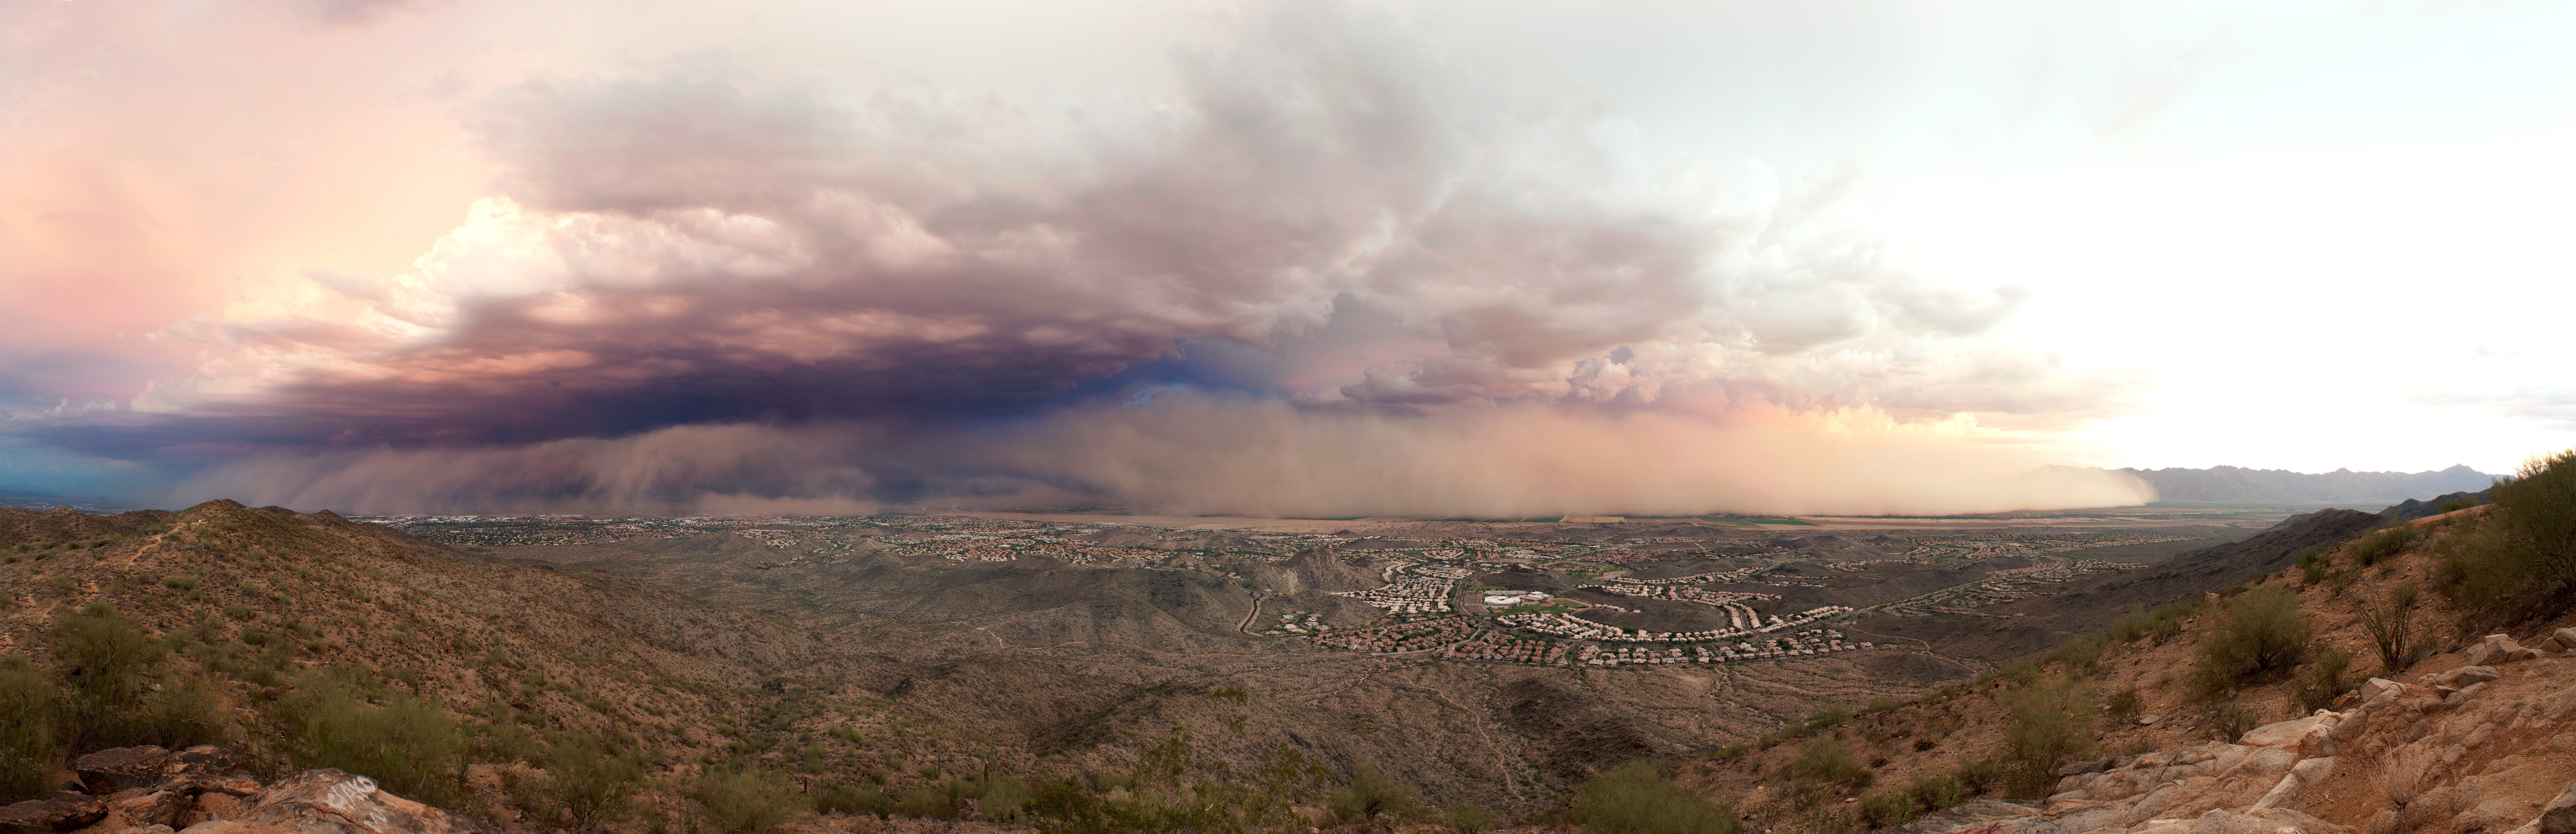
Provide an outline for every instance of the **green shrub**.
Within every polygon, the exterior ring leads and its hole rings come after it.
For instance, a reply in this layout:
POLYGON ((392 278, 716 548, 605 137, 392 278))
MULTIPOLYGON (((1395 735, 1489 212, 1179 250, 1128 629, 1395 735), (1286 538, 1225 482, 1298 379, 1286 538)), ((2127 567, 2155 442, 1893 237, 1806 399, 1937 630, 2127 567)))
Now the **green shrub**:
POLYGON ((2443 561, 2443 577, 2454 597, 2495 621, 2514 623, 2554 617, 2576 605, 2576 449, 2527 461, 2513 478, 2499 480, 2489 492, 2494 508, 2477 531, 2456 540, 2443 561))
POLYGON ((2330 706, 2336 698, 2350 687, 2348 675, 2351 659, 2350 654, 2334 647, 2322 645, 2310 653, 2314 659, 2307 671, 2295 680, 2286 693, 2288 700, 2303 714, 2330 706))
POLYGON ((1834 727, 1848 720, 1855 714, 1848 706, 1841 704, 1826 704, 1815 710, 1803 723, 1809 732, 1834 727))
MULTIPOLYGON (((1023 805, 1023 820, 1043 834, 1120 834, 1138 831, 1263 831, 1308 825, 1293 809, 1300 804, 1316 804, 1331 785, 1330 773, 1296 749, 1281 744, 1261 750, 1245 779, 1229 775, 1242 766, 1195 754, 1186 731, 1176 726, 1169 737, 1142 750, 1136 770, 1126 773, 1087 772, 1081 779, 1062 779, 1034 792, 1023 805)), ((1348 808, 1351 797, 1346 794, 1336 797, 1348 808)))
POLYGON ((2073 640, 2059 647, 2048 656, 2049 661, 2061 664, 2069 673, 2088 674, 2095 670, 2106 649, 2106 643, 2098 638, 2073 640))
POLYGON ((1970 794, 1961 778, 1954 773, 1920 776, 1907 788, 1907 792, 1925 811, 1936 812, 1964 803, 1970 794))
POLYGON ((2233 743, 2240 739, 2244 734, 2257 726, 2259 720, 2253 711, 2241 709, 2229 709, 2214 716, 2204 727, 2207 737, 2215 741, 2233 743))
MULTIPOLYGON (((723 834, 767 834, 778 829, 801 808, 800 795, 782 778, 775 774, 759 770, 710 769, 697 782, 692 793, 710 825, 723 834)), ((933 790, 937 794, 945 801, 945 793, 933 790)))
POLYGON ((896 811, 904 815, 919 818, 952 818, 957 816, 958 806, 957 797, 949 791, 926 786, 904 790, 896 800, 896 811))
POLYGON ((1019 823, 1025 818, 1025 807, 1034 792, 1025 780, 1004 777, 979 780, 974 797, 977 810, 985 817, 1004 823, 1019 823))
POLYGON ((1498 823, 1498 818, 1494 813, 1481 806, 1469 804, 1455 804, 1447 808, 1444 821, 1450 829, 1458 834, 1478 834, 1498 823))
POLYGON ((2001 699, 2012 717, 1999 756, 2003 786, 2014 798, 2035 799, 2045 797, 2057 779, 2057 768, 2092 750, 2093 742, 2083 729, 2091 724, 2094 714, 2094 696, 2090 686, 2068 678, 2050 678, 2004 694, 2001 699))
POLYGON ((2371 567, 2400 555, 2424 537, 2425 528, 2407 521, 2400 521, 2363 537, 2350 546, 2362 567, 2371 567))
POLYGON ((2306 547, 2299 553, 2297 566, 2301 569, 2304 583, 2311 585, 2319 584, 2325 577, 2328 570, 2331 566, 2331 560, 2322 557, 2321 553, 2316 547, 2306 547))
POLYGON ((2107 718, 2116 724, 2125 724, 2136 719, 2142 708, 2140 692, 2132 686, 2113 694, 2107 701, 2105 712, 2107 718))
POLYGON ((2040 679, 2041 673, 2037 663, 2025 659, 2015 661, 1999 668, 1983 674, 1976 680, 1980 684, 2001 681, 2012 687, 2028 686, 2040 679))
POLYGON ((2362 623, 2371 637, 2385 671, 2392 676, 2399 670, 2410 650, 2413 609, 2419 593, 2417 584, 2409 580, 2394 588, 2385 605, 2365 604, 2362 608, 2362 623))
POLYGON ((2308 648, 2313 632, 2295 594, 2281 586, 2268 586, 2241 594, 2230 600, 2218 622, 2202 639, 2194 672, 2195 687, 2203 698, 2214 698, 2243 686, 2273 680, 2292 669, 2308 648))
POLYGON ((55 685, 23 656, 0 656, 0 805, 47 796, 52 769, 62 756, 55 736, 59 715, 55 685))
POLYGON ((1572 815, 1592 834, 1737 834, 1741 825, 1730 809, 1686 789, 1667 775, 1662 765, 1648 761, 1636 761, 1602 772, 1582 786, 1573 801, 1572 815))
POLYGON ((1859 763, 1845 745, 1829 737, 1817 736, 1802 744, 1799 758, 1784 766, 1783 773, 1790 778, 1853 790, 1866 787, 1873 781, 1874 775, 1859 763))
POLYGON ((615 749, 604 738, 586 733, 566 733, 555 738, 548 749, 548 772, 544 794, 550 806, 563 809, 571 818, 577 830, 600 830, 623 820, 632 809, 632 799, 642 783, 646 767, 635 751, 615 749))
POLYGON ((1983 793, 2002 784, 2005 777, 2004 767, 1988 759, 1973 759, 1961 763, 1953 772, 1962 789, 1971 796, 1983 793))
POLYGON ((328 767, 370 777, 387 791, 435 806, 455 809, 466 798, 460 784, 466 740, 453 720, 436 707, 402 692, 369 693, 345 680, 313 674, 298 682, 305 695, 287 707, 292 746, 300 766, 317 768, 328 767), (368 703, 371 695, 381 695, 382 706, 368 703))
POLYGON ((199 677, 190 676, 166 683, 162 689, 145 697, 140 722, 142 728, 136 737, 155 745, 176 749, 222 740, 226 735, 225 711, 213 685, 199 677))
POLYGON ((90 750, 161 742, 150 710, 144 705, 144 672, 167 653, 162 643, 143 633, 112 606, 95 602, 57 625, 58 650, 67 662, 65 676, 73 691, 69 703, 66 739, 77 749, 90 750))
POLYGON ((1330 794, 1326 806, 1336 820, 1371 825, 1380 817, 1399 815, 1412 808, 1416 800, 1415 791, 1411 786, 1387 777, 1372 765, 1362 764, 1355 769, 1351 778, 1330 794))
POLYGON ((1873 829, 1904 824, 1916 818, 1919 809, 1916 801, 1909 791, 1900 791, 1863 798, 1858 804, 1859 820, 1865 828, 1873 829))
POLYGON ((818 786, 808 794, 812 807, 819 813, 855 815, 868 814, 883 818, 895 813, 895 800, 872 788, 855 787, 833 782, 818 786))

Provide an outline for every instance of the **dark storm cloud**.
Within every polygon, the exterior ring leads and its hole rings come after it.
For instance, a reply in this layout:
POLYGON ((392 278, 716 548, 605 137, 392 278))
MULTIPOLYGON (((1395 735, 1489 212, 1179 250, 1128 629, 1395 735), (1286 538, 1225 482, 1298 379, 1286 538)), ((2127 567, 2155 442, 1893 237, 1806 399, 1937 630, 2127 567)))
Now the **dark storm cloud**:
MULTIPOLYGON (((1869 409, 1908 417, 2069 406, 2028 393, 2053 384, 2046 357, 1951 345, 2009 315, 2020 295, 1949 290, 1882 266, 1876 249, 1828 223, 1830 190, 1730 214, 1714 212, 1708 186, 1665 183, 1618 148, 1589 142, 1585 114, 1499 107, 1460 70, 1427 56, 1394 23, 1335 4, 1280 4, 1255 15, 1241 43, 1183 58, 1176 97, 1135 114, 1051 113, 945 93, 881 91, 848 96, 685 69, 632 78, 539 78, 489 97, 474 123, 503 187, 402 276, 308 275, 319 292, 366 315, 197 322, 172 333, 212 348, 205 372, 137 401, 142 415, 25 428, 68 448, 155 448, 165 459, 224 460, 183 489, 365 508, 853 507, 960 494, 999 501, 1112 500, 1242 512, 1341 512, 1332 485, 1418 446, 1425 466, 1465 466, 1475 442, 1520 443, 1584 428, 1641 432, 1655 443, 1601 445, 1587 463, 1550 458, 1468 489, 1463 481, 1391 482, 1350 499, 1457 513, 1642 506, 1620 471, 1664 472, 1643 482, 1751 501, 1763 471, 1712 481, 1676 471, 1654 449, 1690 445, 1702 467, 1819 425, 1779 416, 1767 431, 1692 442, 1696 417, 1620 416, 1633 409, 1869 409), (1221 476, 1282 455, 1314 458, 1245 488, 1221 476)), ((1970 504, 2037 500, 1998 486, 1970 504)))
MULTIPOLYGON (((881 93, 851 97, 757 88, 702 74, 534 81, 494 96, 477 123, 513 202, 488 205, 431 253, 405 287, 373 286, 334 274, 314 280, 435 334, 398 343, 353 330, 272 322, 207 337, 292 354, 301 342, 351 354, 351 360, 300 369, 264 396, 204 405, 197 413, 279 414, 291 422, 364 424, 358 438, 468 442, 624 433, 684 422, 858 418, 945 419, 1026 413, 1123 378, 1142 384, 1215 380, 1254 393, 1393 405, 1561 399, 1645 402, 1687 386, 1758 393, 1794 382, 1764 362, 1838 344, 1973 335, 2008 314, 2020 296, 1949 291, 1878 267, 1870 248, 1784 226, 1600 196, 1593 187, 1530 174, 1529 156, 1570 152, 1610 178, 1603 148, 1564 149, 1557 125, 1515 125, 1480 108, 1477 90, 1369 14, 1321 4, 1274 6, 1236 49, 1184 58, 1181 97, 1154 119, 1078 120, 946 95, 881 93), (1609 352, 1644 343, 1668 348, 1600 374, 1609 352)), ((1980 404, 1899 402, 1911 388, 1843 379, 1835 402, 1919 409, 1980 404)), ((1780 223, 1808 223, 1814 199, 1782 208, 1780 223)))

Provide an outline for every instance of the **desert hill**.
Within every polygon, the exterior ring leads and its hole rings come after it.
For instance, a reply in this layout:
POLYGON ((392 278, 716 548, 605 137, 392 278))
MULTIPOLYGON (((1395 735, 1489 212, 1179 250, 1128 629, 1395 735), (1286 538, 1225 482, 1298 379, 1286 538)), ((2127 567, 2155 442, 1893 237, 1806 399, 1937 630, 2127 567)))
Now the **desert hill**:
MULTIPOLYGON (((1440 803, 1470 803, 1545 822, 1586 782, 1634 757, 1695 762, 1681 772, 1779 830, 1855 830, 1798 803, 1824 796, 1787 771, 1819 733, 1839 739, 1882 788, 1995 750, 2012 730, 2006 696, 2032 681, 2080 668, 2102 698, 2113 684, 2137 689, 2142 710, 2190 722, 2103 728, 2099 744, 2160 751, 2208 728, 2287 715, 2258 702, 2286 697, 2277 680, 2241 691, 2224 707, 2190 697, 2176 677, 2217 615, 2183 610, 2173 631, 2111 645, 2080 639, 2132 606, 2284 584, 2302 594, 2330 643, 2352 651, 2350 610, 2403 576, 2432 583, 2431 545, 2412 542, 2372 567, 2352 543, 2382 522, 2374 515, 2329 509, 2133 569, 2115 561, 1977 603, 1986 615, 1885 617, 1850 627, 1879 648, 1780 662, 1633 668, 1557 668, 1325 650, 1304 640, 1254 639, 1247 626, 1293 609, 1358 620, 1377 613, 1330 590, 1376 588, 1394 553, 1306 548, 1267 556, 1199 548, 1132 548, 1132 561, 1078 564, 1072 555, 979 561, 967 550, 916 547, 926 534, 879 525, 833 547, 753 529, 580 544, 449 547, 383 525, 215 501, 177 513, 0 512, 0 648, 67 682, 64 641, 104 603, 172 652, 145 668, 163 692, 211 691, 225 717, 209 731, 275 774, 329 762, 314 740, 315 699, 355 686, 358 713, 425 703, 463 739, 442 760, 472 778, 444 803, 508 831, 554 826, 547 738, 595 738, 645 766, 649 802, 624 824, 675 823, 708 774, 751 773, 876 809, 919 800, 916 817, 1008 811, 1028 787, 1071 777, 1105 797, 1153 751, 1180 745, 1213 778, 1247 780, 1260 763, 1290 754, 1324 774, 1303 800, 1310 809, 1370 768, 1440 803), (2325 574, 2302 575, 2299 552, 2325 552, 2325 574), (1873 705, 1854 724, 1818 704, 1873 705), (1800 744, 1726 745, 1763 736, 1800 744)), ((1836 562, 1824 537, 1719 531, 1704 542, 1637 543, 1648 559, 1583 557, 1598 576, 1679 577, 1752 568, 1784 609, 1830 599, 1875 600, 2089 559, 2086 541, 2131 542, 2095 549, 2153 556, 2209 540, 2147 530, 2137 538, 2073 540, 2021 533, 1976 557, 1836 562), (1758 560, 1701 551, 1703 546, 1768 548, 1758 560)), ((1465 584, 1560 590, 1630 611, 1595 610, 1596 622, 1663 627, 1711 609, 1585 585, 1601 582, 1490 564, 1465 584)), ((2464 525, 2484 509, 2427 523, 2464 525)), ((833 816, 800 826, 853 825, 833 816)))
POLYGON ((1822 697, 1859 700, 1917 695, 1957 669, 1897 651, 1739 669, 1572 670, 1371 656, 1239 637, 1261 579, 1303 589, 1259 601, 1266 613, 1373 577, 1341 557, 1317 551, 1266 564, 1267 577, 1228 557, 1181 553, 1168 570, 1051 568, 1044 559, 980 565, 865 548, 788 566, 778 550, 733 534, 641 540, 616 548, 565 546, 544 564, 511 546, 455 550, 373 523, 216 501, 177 512, 102 516, 0 510, 0 649, 47 675, 63 675, 65 623, 105 610, 172 650, 144 673, 166 691, 207 691, 214 700, 210 737, 276 773, 330 762, 314 750, 308 699, 345 686, 370 694, 345 710, 390 710, 416 699, 460 738, 443 765, 476 774, 471 793, 438 800, 504 829, 527 829, 553 810, 518 788, 545 766, 544 739, 571 732, 612 739, 644 763, 658 803, 629 822, 676 810, 699 774, 735 767, 880 798, 947 790, 944 808, 978 807, 952 784, 960 773, 1027 783, 1133 768, 1140 752, 1181 732, 1204 761, 1250 763, 1286 749, 1342 778, 1369 764, 1436 799, 1528 813, 1548 807, 1589 776, 1640 751, 1677 756, 1761 731, 1822 697))
POLYGON ((2097 630, 2134 607, 2153 607, 2218 591, 2295 563, 2303 550, 2330 550, 2384 522, 2377 514, 2329 508, 2241 540, 2186 553, 2152 566, 2079 580, 2067 589, 2050 597, 2008 604, 1998 610, 2028 615, 2034 624, 2069 632, 2097 630))
POLYGON ((2495 478, 2458 464, 2443 470, 2413 473, 2336 471, 2316 474, 2222 466, 2203 469, 2114 470, 2139 477, 2157 490, 2158 499, 2165 502, 2357 504, 2368 505, 2400 501, 2419 496, 2485 488, 2495 478))
MULTIPOLYGON (((2188 551, 2142 567, 2078 578, 2042 595, 1995 605, 1989 610, 1998 616, 1981 620, 1878 616, 1857 626, 1861 633, 1940 646, 1946 655, 1980 658, 1998 664, 2052 650, 2083 632, 2100 629, 2134 608, 2159 606, 2222 590, 2295 562, 2306 549, 2329 550, 2383 522, 2377 515, 2329 508, 2295 517, 2246 538, 2188 551)), ((1962 565, 1963 572, 2012 565, 2009 560, 1993 560, 1998 564, 1962 565)))
POLYGON ((2492 490, 2480 490, 2475 492, 2462 491, 2437 496, 2430 499, 2409 499, 2383 509, 2378 515, 2391 520, 2408 520, 2426 517, 2469 507, 2484 505, 2490 502, 2489 494, 2492 490))
POLYGON ((2444 540, 2475 536, 2483 513, 2469 510, 2417 521, 2411 535, 2369 534, 2327 547, 2315 573, 2279 568, 2216 602, 2193 600, 2140 617, 2031 663, 2000 668, 1917 701, 1829 708, 1750 743, 1681 767, 1687 778, 1710 796, 1725 798, 1758 830, 2008 834, 2281 832, 2285 834, 2544 833, 2576 821, 2576 655, 2576 611, 2493 631, 2491 615, 2445 593, 2444 540), (2267 594, 2289 599, 2315 640, 2291 669, 2246 678, 2204 677, 2243 609, 2267 594), (2387 664, 2364 614, 2384 607, 2401 585, 2427 590, 2398 631, 2428 649, 2387 664))

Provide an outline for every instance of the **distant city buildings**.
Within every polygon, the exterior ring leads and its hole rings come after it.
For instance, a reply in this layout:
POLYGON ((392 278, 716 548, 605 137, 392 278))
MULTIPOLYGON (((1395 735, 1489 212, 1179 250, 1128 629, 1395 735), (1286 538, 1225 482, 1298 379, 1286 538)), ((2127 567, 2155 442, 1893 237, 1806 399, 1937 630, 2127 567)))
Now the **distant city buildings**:
MULTIPOLYGON (((1340 650, 1469 661, 1596 667, 1702 664, 1805 658, 1877 648, 1874 643, 1849 640, 1832 626, 1873 612, 1907 616, 1989 616, 1979 608, 2040 593, 2036 586, 2122 565, 2053 555, 2055 551, 2169 540, 2152 533, 2053 531, 1915 536, 1847 558, 1817 557, 1789 539, 1720 545, 1669 535, 1594 542, 1459 538, 1423 542, 1421 547, 1356 551, 1344 558, 1374 560, 1382 586, 1336 593, 1386 612, 1369 625, 1335 627, 1314 611, 1290 611, 1265 624, 1247 621, 1243 630, 1258 637, 1306 640, 1340 650), (1758 608, 1788 591, 1849 581, 1802 572, 1864 573, 1890 563, 1936 563, 2013 557, 2029 558, 2027 565, 1987 571, 1966 582, 1865 609, 1831 605, 1765 615, 1758 608), (1461 585, 1477 577, 1531 569, 1597 594, 1578 601, 1548 591, 1461 585), (1672 612, 1671 602, 1704 607, 1727 626, 1700 630, 1660 630, 1610 625, 1594 617, 1651 622, 1672 612), (1698 573, 1648 579, 1661 563, 1704 560, 1698 573), (1457 608, 1460 599, 1483 603, 1468 617, 1457 608), (1817 566, 1791 569, 1792 559, 1817 566)), ((754 566, 764 570, 827 567, 869 552, 951 566, 1044 559, 1082 568, 1196 571, 1241 577, 1244 558, 1276 562, 1307 548, 1334 548, 1355 541, 1352 535, 1264 532, 1229 534, 1222 551, 1175 545, 1174 532, 1112 521, 1073 523, 944 515, 889 514, 854 518, 638 518, 417 516, 364 519, 440 542, 469 546, 556 545, 717 534, 737 535, 771 556, 754 566)))

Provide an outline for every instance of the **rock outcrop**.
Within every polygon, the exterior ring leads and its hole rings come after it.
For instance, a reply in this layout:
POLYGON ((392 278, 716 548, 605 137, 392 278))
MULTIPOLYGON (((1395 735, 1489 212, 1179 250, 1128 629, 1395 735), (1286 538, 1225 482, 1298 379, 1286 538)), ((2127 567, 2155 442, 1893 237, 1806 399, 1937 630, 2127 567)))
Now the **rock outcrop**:
POLYGON ((232 752, 206 745, 175 752, 150 745, 97 751, 75 759, 74 768, 84 792, 62 791, 48 798, 0 807, 0 834, 324 834, 462 834, 479 830, 470 819, 382 791, 371 779, 333 769, 308 770, 264 786, 242 767, 245 763, 232 752))
POLYGON ((1977 809, 1934 815, 1895 829, 1903 834, 2236 834, 2576 834, 2576 687, 2576 630, 2560 629, 2538 647, 2524 647, 2506 635, 2490 635, 2410 683, 2373 678, 2341 701, 2348 707, 2257 727, 2228 742, 2069 765, 2046 802, 2031 807, 1984 801, 1977 809))

